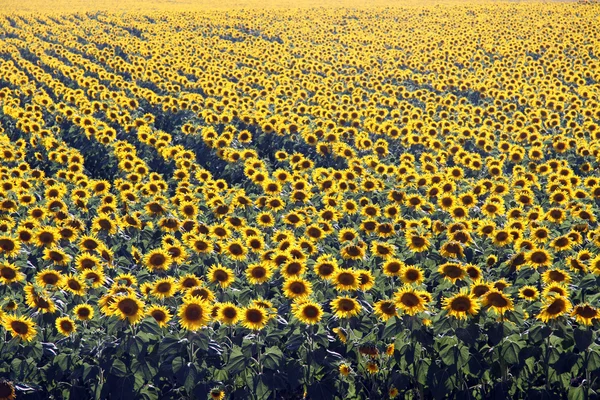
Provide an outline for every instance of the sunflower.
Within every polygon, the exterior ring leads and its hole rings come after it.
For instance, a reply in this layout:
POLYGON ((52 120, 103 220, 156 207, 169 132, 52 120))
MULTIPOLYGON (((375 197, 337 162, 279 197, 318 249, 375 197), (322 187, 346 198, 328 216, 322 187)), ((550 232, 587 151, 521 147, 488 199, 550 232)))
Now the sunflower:
POLYGON ((481 297, 483 306, 488 306, 498 314, 503 315, 505 311, 514 310, 513 302, 510 298, 502 293, 503 292, 493 289, 487 292, 481 297))
POLYGON ((234 282, 235 278, 234 271, 226 267, 224 267, 219 264, 214 264, 216 265, 211 266, 207 272, 208 280, 212 283, 218 283, 222 288, 226 288, 230 286, 234 282))
POLYGON ((359 304, 355 299, 347 297, 338 297, 329 303, 333 312, 337 318, 349 318, 358 315, 361 310, 361 306, 359 304))
POLYGON ((239 321, 240 317, 240 309, 231 302, 228 302, 220 304, 218 315, 217 317, 220 322, 229 325, 234 325, 239 321))
POLYGON ((554 283, 553 283, 544 288, 542 295, 544 298, 548 297, 552 297, 557 295, 559 296, 566 297, 569 295, 569 291, 568 287, 562 284, 554 283))
POLYGON ((43 313, 47 313, 52 314, 56 311, 56 307, 54 302, 48 295, 46 291, 39 293, 37 292, 32 284, 28 283, 24 288, 26 303, 29 307, 39 310, 43 313))
POLYGON ((400 272, 400 278, 404 284, 421 284, 424 280, 424 273, 422 269, 418 267, 410 265, 404 265, 400 272))
POLYGON ((223 246, 224 252, 230 259, 238 261, 244 261, 247 256, 247 249, 244 243, 240 239, 236 239, 229 242, 223 246))
POLYGON ((141 320, 144 316, 144 303, 138 299, 133 295, 126 296, 116 296, 113 303, 111 304, 109 309, 112 315, 116 316, 123 320, 127 319, 131 324, 135 324, 141 320))
POLYGON ((34 339, 37 334, 36 324, 28 317, 26 316, 6 315, 2 320, 2 324, 7 332, 11 333, 12 337, 18 337, 28 342, 34 339))
POLYGON ((209 254, 213 252, 214 246, 211 240, 208 236, 204 235, 200 235, 196 236, 192 236, 183 241, 192 249, 192 250, 199 254, 209 254))
POLYGON ((74 307, 73 312, 76 318, 82 321, 86 321, 92 319, 94 315, 94 310, 92 306, 88 304, 81 304, 74 307))
POLYGON ((420 295, 422 291, 412 288, 408 286, 404 286, 397 291, 394 295, 395 301, 396 306, 407 314, 410 315, 414 315, 418 313, 426 310, 425 302, 426 304, 424 297, 420 295))
POLYGON ((379 367, 376 362, 372 361, 368 361, 370 362, 367 362, 366 367, 367 372, 371 374, 375 374, 379 371, 379 367))
POLYGON ((12 263, 4 263, 0 264, 0 282, 6 285, 16 282, 22 281, 25 279, 25 275, 20 272, 20 268, 12 263))
POLYGON ((373 241, 371 244, 371 255, 385 259, 393 257, 395 253, 395 247, 391 244, 383 242, 377 241, 373 241))
POLYGON ((457 280, 461 280, 465 278, 467 274, 463 266, 459 264, 453 263, 445 263, 438 268, 438 272, 444 277, 444 279, 448 280, 454 284, 455 284, 457 280))
POLYGON ((461 242, 450 240, 452 241, 448 241, 442 245, 439 251, 440 255, 446 258, 460 258, 464 257, 463 245, 461 242))
POLYGON ((362 246, 358 245, 351 244, 344 246, 341 250, 341 252, 342 258, 346 259, 355 260, 360 260, 364 259, 365 255, 365 250, 362 246))
POLYGON ((172 258, 169 253, 162 249, 156 249, 151 251, 145 255, 143 260, 144 264, 149 270, 153 272, 157 270, 167 270, 173 262, 172 258))
POLYGON ((83 296, 86 292, 88 286, 83 278, 78 276, 70 275, 66 275, 62 280, 62 288, 76 295, 83 296))
POLYGON ((349 375, 351 371, 351 369, 347 364, 343 363, 339 365, 338 369, 340 374, 345 377, 349 375))
POLYGON ((254 305, 255 306, 250 306, 243 309, 241 317, 242 321, 242 325, 248 329, 256 330, 260 330, 264 328, 268 322, 269 319, 264 308, 254 305))
POLYGON ((67 255, 64 251, 56 247, 52 248, 44 248, 44 254, 43 259, 48 261, 52 261, 54 265, 63 266, 67 265, 71 259, 71 257, 67 255))
POLYGON ((568 312, 571 310, 572 306, 571 302, 565 297, 558 295, 553 296, 549 296, 543 303, 542 310, 536 318, 548 323, 551 319, 555 319, 568 312))
POLYGON ((374 285, 375 281, 371 271, 364 269, 363 269, 355 271, 358 273, 359 283, 359 289, 363 291, 367 291, 371 289, 374 285))
POLYGON ((158 325, 162 328, 167 326, 172 317, 168 309, 164 306, 159 306, 155 305, 150 307, 149 307, 146 313, 156 321, 158 325))
POLYGON ((480 307, 477 301, 474 296, 464 291, 455 295, 444 299, 444 307, 448 312, 448 314, 457 318, 462 319, 467 318, 467 314, 474 315, 478 313, 480 307))
POLYGON ((387 276, 400 276, 402 271, 402 268, 404 268, 404 263, 398 259, 395 258, 391 258, 384 262, 383 267, 382 265, 383 273, 387 276))
POLYGON ((323 310, 319 304, 311 301, 296 301, 292 306, 292 310, 293 314, 297 319, 306 324, 311 325, 318 323, 321 319, 323 315, 323 310))
POLYGON ((374 312, 381 320, 385 322, 390 318, 397 315, 397 311, 396 306, 393 301, 389 300, 380 300, 374 304, 374 312))
POLYGON ((194 331, 208 325, 211 317, 211 311, 209 303, 197 297, 188 297, 183 299, 183 303, 179 308, 178 315, 180 319, 180 325, 185 329, 194 331))
POLYGON ((185 294, 185 297, 197 297, 202 300, 209 302, 213 301, 215 297, 214 293, 208 288, 201 285, 199 286, 193 287, 188 289, 185 294))
POLYGON ((85 281, 90 280, 92 288, 97 288, 103 286, 106 280, 106 277, 102 268, 101 268, 87 270, 83 271, 80 275, 80 279, 82 279, 85 281))
POLYGON ((38 285, 43 287, 47 285, 54 286, 61 286, 62 281, 63 277, 60 272, 49 269, 44 269, 36 274, 35 281, 38 285))
POLYGON ((542 274, 542 280, 545 284, 549 285, 553 283, 556 283, 568 285, 571 281, 571 277, 568 272, 564 271, 560 269, 553 269, 555 268, 544 271, 542 274))
POLYGON ((540 267, 546 267, 552 265, 552 257, 549 252, 543 249, 539 248, 535 248, 530 251, 526 253, 526 262, 531 266, 535 268, 540 267))
POLYGON ((213 400, 223 400, 225 397, 225 391, 221 390, 217 388, 213 388, 210 392, 210 398, 213 400))
POLYGON ((599 310, 592 306, 587 303, 583 303, 576 305, 570 315, 575 318, 578 323, 586 325, 592 325, 594 321, 592 320, 598 319, 600 316, 599 310))
POLYGON ((347 337, 346 333, 343 328, 336 327, 331 330, 336 334, 338 338, 342 343, 346 343, 347 341, 347 337))
POLYGON ((176 293, 177 287, 174 278, 169 276, 169 277, 159 279, 154 282, 153 287, 150 293, 157 298, 162 299, 172 297, 176 293))
POLYGON ((327 255, 323 255, 318 257, 315 264, 313 268, 314 272, 322 279, 331 279, 334 275, 338 268, 338 263, 336 259, 331 256, 327 255))
POLYGON ((284 279, 295 278, 302 276, 304 274, 306 267, 304 262, 296 259, 292 259, 285 262, 280 268, 280 272, 284 279))
POLYGON ((21 247, 19 241, 16 239, 6 235, 0 235, 0 254, 4 254, 7 257, 12 257, 16 256, 19 252, 21 247))
POLYGON ((479 298, 484 295, 491 290, 492 290, 492 285, 480 279, 475 281, 471 284, 470 288, 470 292, 475 298, 479 298))
POLYGON ((357 272, 351 269, 339 269, 334 273, 332 275, 332 281, 338 291, 344 291, 357 290, 360 284, 359 280, 359 276, 357 272))
POLYGON ((75 260, 75 266, 78 270, 82 271, 90 269, 94 269, 102 266, 102 262, 99 256, 86 253, 84 253, 77 256, 75 260))
POLYGON ((257 263, 249 264, 246 270, 246 277, 249 283, 255 285, 263 283, 268 281, 272 278, 273 271, 271 267, 266 261, 262 263, 257 263))
POLYGON ((59 332, 60 333, 65 336, 69 336, 76 331, 76 326, 74 321, 69 317, 61 317, 56 319, 55 324, 56 327, 59 332))
POLYGON ((301 278, 291 278, 293 279, 288 279, 283 282, 282 290, 285 296, 291 299, 298 299, 312 295, 312 284, 308 281, 301 278))
POLYGON ((16 398, 16 394, 14 386, 12 382, 5 379, 0 379, 0 400, 15 400, 16 398))

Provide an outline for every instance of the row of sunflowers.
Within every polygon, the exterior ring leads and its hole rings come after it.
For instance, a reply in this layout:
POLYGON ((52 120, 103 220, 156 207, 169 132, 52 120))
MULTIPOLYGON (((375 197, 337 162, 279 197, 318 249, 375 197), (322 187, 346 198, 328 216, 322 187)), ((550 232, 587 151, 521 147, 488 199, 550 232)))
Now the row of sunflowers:
POLYGON ((600 230, 597 219, 600 194, 600 35, 597 5, 551 3, 479 4, 361 9, 330 9, 45 13, 5 13, 0 15, 0 206, 0 398, 98 398, 329 399, 338 398, 594 398, 600 388, 599 306, 600 230))

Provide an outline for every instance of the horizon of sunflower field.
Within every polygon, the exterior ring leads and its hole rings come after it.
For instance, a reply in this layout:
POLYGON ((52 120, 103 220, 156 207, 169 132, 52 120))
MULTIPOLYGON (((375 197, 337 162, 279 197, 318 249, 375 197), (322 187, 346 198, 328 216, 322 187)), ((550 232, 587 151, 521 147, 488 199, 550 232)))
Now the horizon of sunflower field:
POLYGON ((0 380, 0 399, 215 399, 544 398, 597 399, 600 375, 600 227, 597 220, 600 202, 600 5, 592 2, 327 2, 212 2, 137 0, 86 2, 8 1, 0 12, 0 380))

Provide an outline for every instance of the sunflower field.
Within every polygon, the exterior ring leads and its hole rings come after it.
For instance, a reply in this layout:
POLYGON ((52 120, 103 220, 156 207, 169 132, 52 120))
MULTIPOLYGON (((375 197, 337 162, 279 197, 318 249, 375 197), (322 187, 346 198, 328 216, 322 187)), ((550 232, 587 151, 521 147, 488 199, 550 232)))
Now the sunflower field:
POLYGON ((0 399, 520 399, 594 399, 600 396, 600 8, 599 2, 367 1, 222 1, 101 0, 97 2, 4 0, 0 16, 0 399))

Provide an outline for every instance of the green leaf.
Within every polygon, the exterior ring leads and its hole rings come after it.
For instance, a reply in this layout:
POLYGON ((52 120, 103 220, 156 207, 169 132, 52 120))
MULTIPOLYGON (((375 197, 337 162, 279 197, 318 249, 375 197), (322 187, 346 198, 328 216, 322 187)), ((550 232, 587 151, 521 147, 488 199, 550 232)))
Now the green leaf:
POLYGON ((401 324, 401 320, 396 317, 391 317, 387 322, 385 327, 384 328, 381 340, 393 337, 397 335, 403 331, 404 327, 402 323, 401 324))
POLYGON ((596 350, 590 350, 588 357, 588 362, 587 367, 588 371, 596 371, 600 370, 600 353, 596 350))
POLYGON ((263 364, 266 368, 274 369, 278 369, 279 366, 283 357, 282 351, 278 347, 274 346, 266 349, 265 353, 264 353, 262 358, 263 364))
POLYGON ((248 360, 239 347, 234 347, 230 354, 229 360, 226 367, 230 374, 236 374, 242 371, 246 368, 248 360))
POLYGON ((118 377, 123 377, 127 375, 127 368, 125 364, 120 360, 117 359, 113 361, 110 369, 110 373, 118 377))
POLYGON ((518 354, 519 356, 520 347, 517 343, 507 340, 502 344, 500 353, 502 357, 507 363, 512 364, 517 364, 519 360, 518 354))
POLYGON ((567 398, 569 399, 567 400, 585 400, 586 396, 585 393, 585 389, 581 386, 577 387, 573 387, 569 388, 568 394, 567 398))
POLYGON ((186 362, 184 358, 180 356, 174 358, 171 365, 172 365, 172 372, 176 374, 184 368, 186 364, 186 362))
POLYGON ((593 332, 588 329, 574 329, 574 338, 576 346, 579 351, 585 351, 590 345, 593 341, 593 332))

